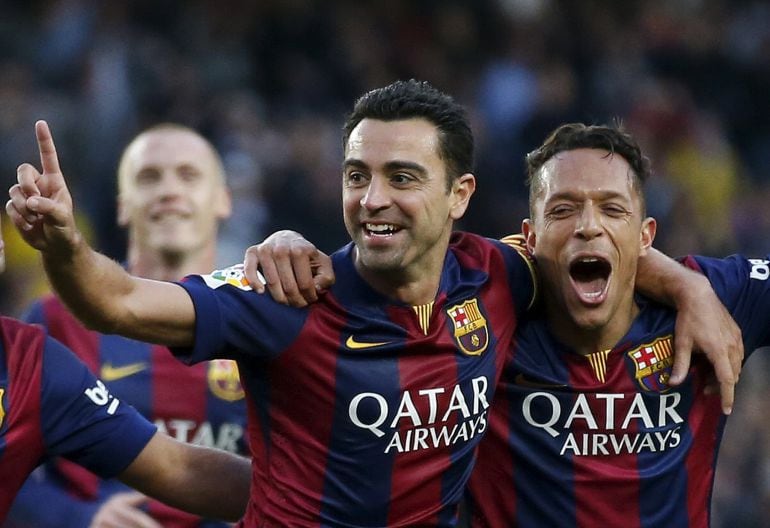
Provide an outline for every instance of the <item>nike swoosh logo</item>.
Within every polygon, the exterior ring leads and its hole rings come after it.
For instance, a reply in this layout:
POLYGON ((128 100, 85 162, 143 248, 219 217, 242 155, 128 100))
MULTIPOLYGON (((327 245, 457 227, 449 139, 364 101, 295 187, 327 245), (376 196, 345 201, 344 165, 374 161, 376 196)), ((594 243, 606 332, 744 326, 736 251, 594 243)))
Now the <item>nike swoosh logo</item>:
POLYGON ((354 336, 350 335, 346 341, 345 345, 350 349, 356 350, 357 349, 364 349, 382 346, 390 343, 389 341, 383 342, 360 342, 355 340, 354 336))
POLYGON ((568 386, 564 384, 552 384, 531 380, 523 375, 524 374, 518 373, 514 379, 514 383, 517 385, 534 388, 555 389, 561 388, 565 388, 568 386))
POLYGON ((113 381, 125 378, 138 373, 148 368, 146 362, 139 362, 118 367, 114 367, 109 363, 104 364, 101 369, 100 376, 105 382, 113 381))

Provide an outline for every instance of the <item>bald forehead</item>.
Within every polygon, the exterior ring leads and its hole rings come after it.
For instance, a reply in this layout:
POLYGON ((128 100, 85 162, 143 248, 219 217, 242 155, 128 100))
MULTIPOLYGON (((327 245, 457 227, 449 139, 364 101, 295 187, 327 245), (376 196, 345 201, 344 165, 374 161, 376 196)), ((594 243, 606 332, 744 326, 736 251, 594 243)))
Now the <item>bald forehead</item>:
POLYGON ((208 174, 224 183, 224 173, 220 157, 209 142, 204 138, 193 131, 181 128, 160 128, 144 132, 135 138, 124 151, 118 171, 119 183, 121 191, 126 189, 139 172, 148 169, 155 169, 159 170, 187 166, 195 167, 203 173, 208 174))

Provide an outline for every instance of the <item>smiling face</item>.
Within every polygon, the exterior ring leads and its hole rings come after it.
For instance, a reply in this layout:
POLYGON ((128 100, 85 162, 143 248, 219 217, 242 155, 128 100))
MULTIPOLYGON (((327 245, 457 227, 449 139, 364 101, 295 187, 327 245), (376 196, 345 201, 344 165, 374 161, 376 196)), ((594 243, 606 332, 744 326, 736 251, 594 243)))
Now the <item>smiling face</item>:
POLYGON ((643 217, 643 206, 639 192, 633 184, 633 172, 624 158, 599 149, 577 149, 557 153, 542 166, 539 176, 540 180, 533 202, 533 219, 525 220, 523 227, 529 249, 536 258, 542 279, 547 311, 554 331, 571 344, 577 340, 584 342, 588 335, 598 348, 612 346, 628 329, 636 310, 633 294, 638 259, 652 243, 656 228, 654 219, 643 217))
POLYGON ((424 276, 439 276, 444 259, 453 222, 464 214, 470 196, 475 188, 475 178, 470 174, 464 174, 454 180, 449 191, 447 185, 446 165, 439 155, 439 140, 436 127, 427 120, 421 118, 391 121, 385 121, 366 118, 352 130, 347 142, 343 167, 343 201, 345 225, 356 246, 356 266, 364 277, 376 282, 384 279, 391 283, 419 280, 424 276))
POLYGON ((175 255, 190 253, 215 242, 218 223, 230 214, 230 205, 221 166, 211 146, 201 137, 186 128, 156 128, 142 134, 130 144, 122 159, 119 178, 119 225, 129 227, 131 244, 143 251, 175 255))

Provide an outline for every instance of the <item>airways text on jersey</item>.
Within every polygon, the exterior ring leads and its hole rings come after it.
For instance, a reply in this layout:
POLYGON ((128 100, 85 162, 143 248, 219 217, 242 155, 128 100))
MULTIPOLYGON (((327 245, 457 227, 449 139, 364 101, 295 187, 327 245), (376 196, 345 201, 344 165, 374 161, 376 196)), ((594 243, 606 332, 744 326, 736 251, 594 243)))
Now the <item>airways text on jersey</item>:
POLYGON ((681 442, 681 426, 685 412, 679 409, 682 400, 680 392, 672 392, 665 394, 582 393, 557 395, 552 392, 538 391, 527 395, 522 401, 521 414, 526 424, 542 431, 559 442, 559 455, 570 454, 576 456, 605 456, 646 452, 658 452, 677 447, 681 442))
POLYGON ((450 446, 459 442, 466 442, 483 433, 487 426, 487 419, 489 382, 486 376, 479 376, 470 381, 470 392, 464 392, 459 384, 449 387, 438 387, 402 392, 397 409, 390 408, 386 396, 375 392, 361 392, 351 399, 348 408, 349 419, 356 426, 369 431, 378 438, 384 438, 383 453, 404 452, 450 446))

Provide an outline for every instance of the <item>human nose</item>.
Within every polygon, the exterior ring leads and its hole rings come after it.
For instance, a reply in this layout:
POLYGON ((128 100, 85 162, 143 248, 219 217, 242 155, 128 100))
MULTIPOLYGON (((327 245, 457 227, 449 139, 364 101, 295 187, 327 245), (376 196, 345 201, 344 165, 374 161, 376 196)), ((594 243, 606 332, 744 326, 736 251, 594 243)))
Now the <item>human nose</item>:
POLYGON ((581 211, 575 231, 576 235, 582 238, 589 240, 598 236, 601 235, 603 228, 599 215, 599 211, 597 207, 590 203, 584 205, 581 211))
POLYGON ((360 202, 362 207, 368 210, 374 210, 381 209, 389 205, 391 199, 388 185, 376 177, 371 179, 366 191, 360 202))
POLYGON ((179 178, 171 172, 166 171, 162 174, 159 181, 158 190, 158 194, 163 197, 174 197, 183 194, 182 191, 183 186, 179 178))

